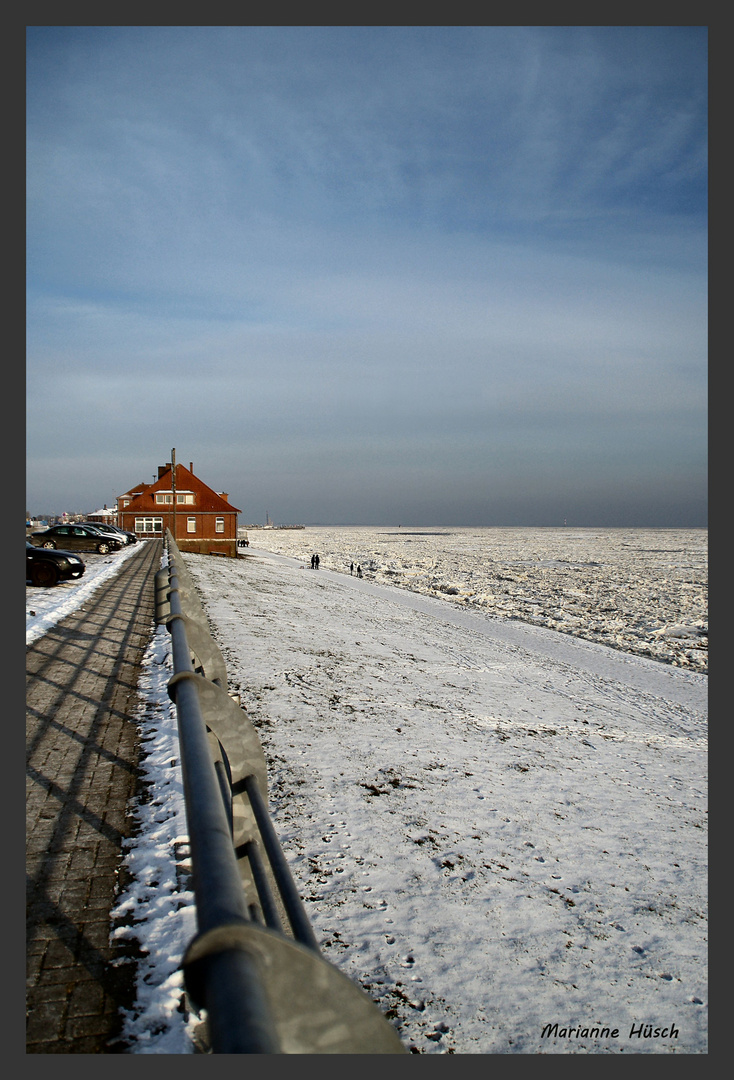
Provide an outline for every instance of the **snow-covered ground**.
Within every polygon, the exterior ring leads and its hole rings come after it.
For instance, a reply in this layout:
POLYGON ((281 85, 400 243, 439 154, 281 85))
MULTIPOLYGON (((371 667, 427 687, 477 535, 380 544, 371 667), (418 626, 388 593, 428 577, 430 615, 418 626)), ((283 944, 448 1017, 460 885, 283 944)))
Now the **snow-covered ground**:
POLYGON ((434 528, 398 527, 312 527, 294 530, 282 529, 250 530, 252 545, 310 562, 311 553, 318 552, 323 567, 347 573, 351 564, 360 565, 367 579, 427 595, 442 597, 461 607, 529 622, 698 671, 708 670, 708 534, 706 529, 434 528))
MULTIPOLYGON (((321 555, 321 571, 311 571, 308 562, 251 548, 238 562, 185 555, 226 661, 230 681, 259 730, 269 764, 271 814, 326 956, 370 993, 396 1025, 406 1046, 420 1053, 706 1053, 707 1045, 706 676, 674 665, 511 618, 489 616, 476 605, 387 586, 349 576, 348 559, 330 571, 330 548, 303 533, 250 532, 251 543, 303 542, 321 555)), ((191 899, 175 873, 186 840, 175 747, 175 722, 164 686, 170 676, 168 634, 158 629, 146 657, 141 687, 146 703, 140 718, 153 799, 137 809, 142 832, 128 854, 135 879, 120 911, 145 915, 133 929, 149 955, 140 973, 140 1003, 127 1028, 136 1053, 190 1053, 190 1021, 175 1011, 181 993, 176 961, 193 933, 191 899)), ((678 553, 692 582, 702 574, 700 552, 678 553)), ((354 559, 371 574, 367 547, 354 549, 354 559)), ((652 594, 645 573, 639 574, 642 603, 652 594)), ((517 559, 538 558, 520 549, 517 559)))
POLYGON ((140 775, 148 795, 138 800, 133 809, 138 831, 126 844, 125 862, 130 878, 113 911, 112 939, 134 939, 141 954, 136 970, 137 995, 134 1008, 123 1015, 123 1035, 134 1054, 192 1054, 198 1017, 185 1011, 181 957, 197 931, 194 896, 189 887, 190 861, 176 712, 166 687, 173 673, 170 636, 164 627, 157 627, 143 661, 139 685, 141 703, 138 717, 141 733, 140 775))
POLYGON ((423 1053, 704 1052, 706 1043, 706 677, 545 629, 458 609, 447 603, 251 550, 251 558, 234 564, 187 555, 228 667, 229 679, 258 728, 270 763, 271 812, 327 956, 371 993, 398 1025, 404 1041, 423 1053), (597 1025, 619 1031, 617 1038, 542 1038, 543 1026, 557 1022, 560 1028, 597 1025), (629 1038, 633 1024, 678 1029, 675 1037, 629 1038))

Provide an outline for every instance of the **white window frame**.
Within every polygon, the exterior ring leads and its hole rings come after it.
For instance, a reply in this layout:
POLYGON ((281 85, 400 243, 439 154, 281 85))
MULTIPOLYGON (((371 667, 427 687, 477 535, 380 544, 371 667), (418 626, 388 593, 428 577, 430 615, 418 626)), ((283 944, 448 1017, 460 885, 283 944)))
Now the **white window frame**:
POLYGON ((218 534, 224 534, 225 530, 225 519, 222 517, 217 517, 215 520, 215 532, 218 534))
POLYGON ((134 529, 135 533, 144 535, 149 534, 162 534, 163 528, 163 519, 151 516, 136 518, 134 529))
POLYGON ((173 501, 173 497, 172 492, 156 492, 155 500, 156 504, 171 504, 173 501))
POLYGON ((195 516, 188 516, 187 519, 187 534, 196 533, 197 529, 196 524, 197 520, 195 516))

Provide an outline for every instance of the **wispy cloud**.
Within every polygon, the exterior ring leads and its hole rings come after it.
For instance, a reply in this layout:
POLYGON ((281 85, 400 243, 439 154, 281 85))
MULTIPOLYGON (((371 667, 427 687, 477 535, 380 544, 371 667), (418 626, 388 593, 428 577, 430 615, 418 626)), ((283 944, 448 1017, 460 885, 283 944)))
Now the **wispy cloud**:
MULTIPOLYGON (((456 493, 489 460, 501 462, 503 488, 517 490, 517 508, 542 494, 527 478, 533 467, 565 491, 569 469, 585 491, 615 462, 615 507, 624 518, 623 480, 632 460, 670 500, 675 483, 662 483, 666 459, 704 480, 706 333, 706 33, 702 28, 638 27, 30 27, 28 66, 28 374, 29 486, 39 499, 54 500, 59 487, 44 480, 52 444, 75 456, 90 437, 113 462, 119 441, 139 441, 141 462, 185 436, 193 459, 205 454, 240 506, 260 475, 280 474, 294 514, 312 499, 318 519, 378 520, 379 485, 369 506, 338 473, 369 457, 386 493, 431 463, 418 487, 456 493), (328 461, 333 484, 327 491, 316 473, 328 461)), ((104 475, 122 490, 138 479, 135 451, 104 475)), ((93 503, 110 500, 92 469, 79 483, 93 503)))

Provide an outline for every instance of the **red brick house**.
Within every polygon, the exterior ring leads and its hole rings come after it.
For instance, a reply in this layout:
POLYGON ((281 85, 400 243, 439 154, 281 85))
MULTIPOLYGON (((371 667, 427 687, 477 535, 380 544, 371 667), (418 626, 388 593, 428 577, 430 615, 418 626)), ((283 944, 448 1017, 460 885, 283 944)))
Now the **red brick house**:
POLYGON ((207 554, 215 552, 237 557, 237 517, 240 511, 229 503, 227 493, 217 493, 193 473, 193 462, 188 469, 177 463, 174 476, 172 462, 158 467, 158 479, 150 484, 139 483, 117 499, 117 522, 119 527, 133 532, 141 539, 164 536, 166 528, 170 530, 180 550, 207 554))

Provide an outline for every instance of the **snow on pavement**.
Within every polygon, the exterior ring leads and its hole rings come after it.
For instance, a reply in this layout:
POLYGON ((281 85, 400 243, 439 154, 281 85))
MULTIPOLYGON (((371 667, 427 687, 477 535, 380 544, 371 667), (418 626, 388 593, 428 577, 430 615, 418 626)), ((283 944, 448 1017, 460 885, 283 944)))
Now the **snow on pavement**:
POLYGON ((116 552, 104 555, 89 552, 75 553, 85 562, 85 573, 80 579, 62 582, 52 587, 26 586, 26 645, 36 640, 62 619, 76 610, 105 582, 118 573, 120 565, 134 554, 137 545, 129 545, 116 552))

